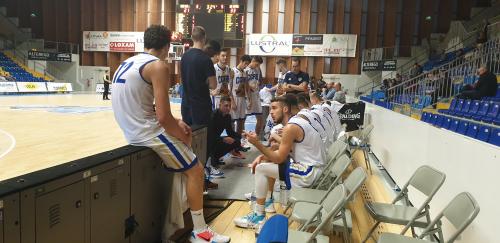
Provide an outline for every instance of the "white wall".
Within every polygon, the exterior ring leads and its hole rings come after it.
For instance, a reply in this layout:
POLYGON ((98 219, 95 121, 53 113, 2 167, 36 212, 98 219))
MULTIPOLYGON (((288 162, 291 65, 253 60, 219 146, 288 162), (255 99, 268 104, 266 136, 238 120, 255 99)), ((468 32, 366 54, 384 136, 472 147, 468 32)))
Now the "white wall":
POLYGON ((326 82, 339 82, 342 84, 342 88, 343 90, 347 90, 348 95, 352 96, 356 95, 354 93, 356 92, 358 87, 363 85, 367 83, 368 82, 372 82, 370 78, 364 74, 360 75, 338 74, 322 74, 323 80, 326 82))
POLYGON ((47 62, 47 72, 53 76, 58 80, 64 80, 72 84, 74 91, 83 91, 79 89, 78 80, 79 55, 72 54, 72 62, 47 62))
POLYGON ((90 91, 95 92, 96 84, 99 83, 104 83, 103 78, 106 70, 110 71, 109 70, 109 67, 101 66, 81 66, 80 65, 78 74, 79 76, 78 80, 80 80, 75 84, 73 84, 73 89, 76 91, 90 91))
MULTIPOLYGON (((367 111, 370 122, 375 126, 370 138, 372 150, 398 184, 402 186, 419 166, 427 164, 443 172, 447 175, 446 181, 431 203, 432 218, 456 195, 463 191, 469 191, 475 198, 481 207, 481 211, 476 219, 463 234, 461 242, 499 242, 498 229, 498 218, 500 214, 500 192, 498 179, 500 170, 500 148, 459 134, 435 127, 409 117, 371 104, 367 104, 367 111)), ((420 202, 422 198, 411 198, 414 204, 420 202)), ((450 226, 446 224, 445 238, 450 226)))

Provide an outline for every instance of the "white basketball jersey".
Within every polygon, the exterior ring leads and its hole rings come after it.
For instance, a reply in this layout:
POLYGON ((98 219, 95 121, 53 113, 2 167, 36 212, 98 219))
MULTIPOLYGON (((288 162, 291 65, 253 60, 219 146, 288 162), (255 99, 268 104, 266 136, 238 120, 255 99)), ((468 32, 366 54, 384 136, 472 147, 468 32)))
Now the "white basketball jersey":
POLYGON ((244 70, 247 74, 247 82, 251 85, 256 87, 256 89, 250 94, 258 97, 259 95, 259 88, 261 77, 261 72, 259 68, 251 69, 253 68, 248 67, 244 70))
POLYGON ((159 124, 154 107, 154 95, 152 83, 144 79, 141 74, 143 67, 150 62, 158 60, 158 58, 150 54, 142 53, 127 59, 119 66, 113 78, 112 85, 113 95, 112 102, 112 106, 115 118, 120 127, 123 131, 126 139, 131 144, 144 142, 155 137, 164 132, 164 128, 159 124))
POLYGON ((322 105, 324 110, 328 111, 330 112, 328 112, 331 117, 332 124, 332 128, 333 128, 335 132, 334 135, 335 141, 338 137, 338 135, 342 132, 343 128, 341 124, 340 118, 338 114, 335 110, 333 106, 330 106, 326 103, 322 105))
POLYGON ((321 105, 315 105, 314 107, 313 105, 311 112, 316 114, 320 117, 321 117, 322 124, 323 124, 327 133, 326 133, 330 141, 335 141, 335 132, 332 124, 331 117, 322 109, 321 105))
POLYGON ((229 66, 226 65, 224 68, 221 68, 218 63, 213 65, 216 72, 217 86, 217 90, 220 90, 223 84, 224 85, 229 85, 230 77, 230 70, 229 66))
POLYGON ((232 80, 231 81, 231 91, 233 96, 235 97, 239 96, 236 94, 236 90, 237 92, 239 86, 245 84, 247 81, 247 77, 245 71, 241 71, 236 67, 232 69, 234 74, 234 76, 232 80))
POLYGON ((328 135, 327 127, 324 126, 321 118, 319 115, 307 109, 301 109, 303 110, 299 111, 297 115, 299 116, 301 115, 307 118, 313 127, 320 135, 322 140, 325 147, 325 148, 329 148, 329 147, 332 143, 331 139, 328 135))
POLYGON ((295 142, 293 146, 292 151, 290 154, 294 161, 299 162, 306 165, 316 167, 322 167, 325 163, 326 154, 326 150, 324 146, 320 135, 311 125, 308 121, 298 116, 294 116, 289 120, 288 124, 293 124, 297 125, 301 127, 304 133, 303 140, 298 142, 295 142))

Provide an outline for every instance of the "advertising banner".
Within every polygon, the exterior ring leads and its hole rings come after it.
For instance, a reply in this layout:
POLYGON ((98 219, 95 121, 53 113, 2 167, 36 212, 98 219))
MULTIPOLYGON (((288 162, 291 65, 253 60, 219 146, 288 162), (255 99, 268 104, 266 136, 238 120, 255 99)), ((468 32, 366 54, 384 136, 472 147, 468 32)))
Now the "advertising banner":
MULTIPOLYGON (((104 91, 104 84, 102 83, 97 83, 96 86, 96 93, 103 93, 104 91)), ((109 89, 109 93, 111 93, 112 89, 112 85, 110 85, 109 89)))
POLYGON ((47 82, 47 90, 50 92, 69 92, 73 91, 71 83, 61 83, 47 82))
POLYGON ((115 52, 144 52, 144 42, 143 40, 144 32, 119 32, 97 31, 83 31, 83 51, 92 51, 115 52))
POLYGON ((16 82, 0 82, 0 93, 3 93, 18 92, 18 91, 17 87, 16 82))
POLYGON ((72 57, 71 53, 54 53, 38 51, 28 51, 28 59, 31 60, 50 61, 66 62, 70 62, 72 61, 72 57))
POLYGON ((364 61, 362 65, 362 71, 395 71, 397 66, 397 60, 385 60, 383 61, 364 61))
POLYGON ((47 92, 46 82, 17 82, 17 85, 19 92, 47 92))
POLYGON ((358 130, 360 126, 362 126, 364 122, 365 104, 366 103, 359 101, 361 102, 353 103, 347 103, 344 105, 342 107, 338 112, 341 122, 341 124, 345 124, 347 125, 346 130, 346 132, 355 131, 353 130, 358 130))
POLYGON ((343 57, 355 57, 356 52, 357 36, 355 35, 341 34, 313 34, 309 35, 297 34, 250 34, 247 39, 247 43, 249 46, 249 55, 274 56, 308 56, 343 57))
POLYGON ((252 34, 248 36, 247 43, 249 46, 249 55, 272 56, 290 56, 292 51, 292 42, 293 34, 252 34))

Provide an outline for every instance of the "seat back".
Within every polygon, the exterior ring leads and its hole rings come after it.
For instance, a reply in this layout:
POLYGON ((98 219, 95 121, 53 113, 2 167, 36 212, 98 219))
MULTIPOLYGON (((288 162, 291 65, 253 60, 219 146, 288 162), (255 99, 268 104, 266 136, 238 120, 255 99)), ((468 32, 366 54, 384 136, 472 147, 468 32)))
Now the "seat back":
POLYGON ((476 137, 477 139, 482 141, 487 142, 490 136, 491 132, 491 128, 487 126, 484 126, 480 127, 476 137))
POLYGON ((460 121, 459 125, 456 131, 458 133, 465 135, 469 126, 469 122, 467 121, 460 121))
POLYGON ((457 104, 457 99, 453 99, 450 104, 449 110, 454 110, 457 104))
POLYGON ((478 112, 477 113, 478 116, 484 116, 488 113, 490 106, 490 102, 488 101, 483 101, 482 103, 481 101, 481 106, 478 112))
POLYGON ((456 131, 458 128, 460 122, 458 122, 460 121, 456 119, 452 119, 452 121, 450 125, 449 130, 454 131, 456 131))
MULTIPOLYGON (((323 202, 323 206, 326 212, 326 216, 324 219, 313 232, 307 242, 313 242, 316 237, 323 229, 323 228, 328 226, 328 224, 332 218, 340 213, 346 202, 347 196, 347 191, 344 185, 340 184, 341 185, 336 186, 333 190, 329 192, 327 196, 323 202)), ((310 220, 304 224, 309 225, 313 219, 310 220)))
POLYGON ((476 138, 477 134, 479 130, 479 125, 474 123, 473 123, 471 124, 470 124, 465 135, 469 137, 476 138))
MULTIPOLYGON (((328 169, 329 176, 336 179, 332 182, 331 183, 328 190, 330 190, 338 184, 339 184, 342 175, 351 163, 351 160, 345 153, 339 157, 328 169)), ((317 188, 327 188, 323 185, 329 183, 328 176, 323 176, 321 180, 319 182, 317 186, 317 188)))
POLYGON ((451 118, 447 117, 445 117, 442 123, 441 127, 447 129, 450 127, 452 120, 451 118))
POLYGON ((369 136, 374 127, 372 124, 370 124, 366 126, 362 129, 360 137, 360 140, 364 142, 367 142, 369 136))
POLYGON ((344 182, 343 184, 345 185, 348 194, 347 195, 347 200, 352 200, 352 198, 359 188, 364 182, 365 181, 367 176, 366 173, 362 167, 356 167, 358 168, 354 169, 344 182))
POLYGON ((500 128, 496 128, 494 129, 493 129, 490 135, 490 137, 488 141, 490 143, 495 145, 500 146, 500 128))
POLYGON ((440 222, 443 217, 447 219, 455 228, 456 230, 446 241, 447 243, 451 243, 455 241, 460 235, 471 223, 475 219, 479 212, 480 208, 477 202, 471 194, 467 192, 462 192, 455 197, 437 216, 432 222, 423 232, 419 237, 421 239, 430 234, 432 234, 431 230, 437 226, 439 231, 440 242, 445 242, 445 239, 442 239, 442 233, 440 227, 440 222))
POLYGON ((478 100, 474 101, 473 102, 468 112, 468 114, 473 115, 475 115, 478 111, 480 107, 480 101, 476 101, 478 100))
POLYGON ((415 172, 410 179, 408 184, 416 189, 421 192, 429 198, 432 198, 442 185, 444 183, 446 176, 445 174, 429 166, 425 165, 418 168, 415 172))
POLYGON ((461 111, 462 108, 465 102, 464 100, 460 99, 458 99, 457 103, 454 110, 452 111, 461 111))
POLYGON ((486 116, 491 118, 495 118, 498 114, 500 109, 500 104, 496 103, 494 104, 492 104, 490 109, 486 116))
POLYGON ((472 102, 471 100, 469 100, 465 101, 465 102, 460 111, 460 112, 465 113, 467 113, 469 110, 471 106, 472 102))
POLYGON ((426 121, 428 117, 428 114, 430 113, 424 112, 421 114, 421 121, 427 122, 426 121))

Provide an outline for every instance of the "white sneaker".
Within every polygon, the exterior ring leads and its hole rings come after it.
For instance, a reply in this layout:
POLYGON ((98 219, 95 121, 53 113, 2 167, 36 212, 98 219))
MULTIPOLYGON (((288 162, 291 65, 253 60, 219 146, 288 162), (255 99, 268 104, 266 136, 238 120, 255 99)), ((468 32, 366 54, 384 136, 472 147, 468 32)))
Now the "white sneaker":
POLYGON ((265 212, 268 213, 275 213, 276 211, 275 207, 274 206, 274 200, 275 199, 271 198, 270 199, 265 201, 265 212))
POLYGON ((190 242, 195 243, 227 243, 231 241, 231 238, 227 236, 221 235, 215 232, 209 227, 208 227, 203 230, 199 231, 192 231, 190 239, 190 242))
POLYGON ((249 228, 254 229, 258 227, 258 225, 263 223, 264 220, 265 222, 265 216, 264 214, 260 215, 256 215, 258 214, 254 212, 251 212, 247 215, 239 218, 235 218, 234 221, 235 225, 239 227, 245 228, 249 228))
POLYGON ((251 193, 246 193, 244 194, 245 198, 249 201, 255 201, 256 199, 256 198, 253 192, 249 192, 251 193))
POLYGON ((209 173, 211 178, 224 178, 224 173, 218 169, 214 167, 209 167, 209 171, 210 171, 209 173))

